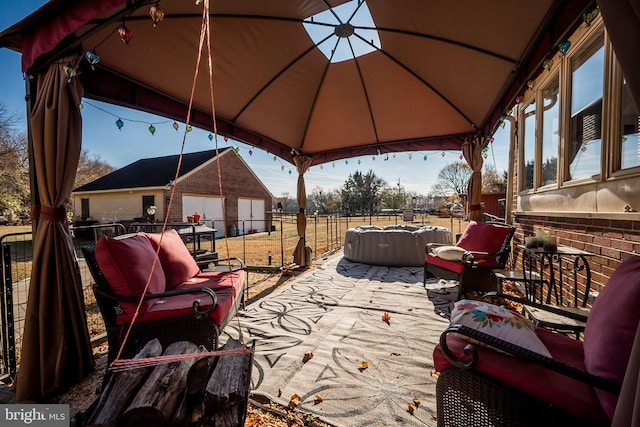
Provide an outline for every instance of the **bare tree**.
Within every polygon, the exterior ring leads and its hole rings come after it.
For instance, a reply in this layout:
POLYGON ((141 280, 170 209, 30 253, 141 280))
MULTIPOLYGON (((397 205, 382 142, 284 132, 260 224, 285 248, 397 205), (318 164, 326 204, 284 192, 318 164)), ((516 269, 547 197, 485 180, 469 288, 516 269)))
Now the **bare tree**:
POLYGON ((468 164, 464 162, 455 162, 445 166, 438 174, 437 181, 431 190, 440 196, 456 196, 467 192, 468 181, 472 173, 472 171, 468 164))
POLYGON ((506 188, 507 180, 507 174, 505 170, 502 176, 496 171, 495 166, 491 165, 486 165, 482 173, 482 193, 499 192, 504 192, 506 188))
POLYGON ((93 181, 115 170, 115 168, 105 162, 97 155, 92 155, 85 149, 83 149, 80 155, 79 162, 76 174, 75 183, 74 187, 76 188, 93 181))
POLYGON ((0 104, 0 187, 2 191, 0 195, 0 211, 12 221, 24 216, 28 213, 30 202, 28 163, 28 147, 26 134, 17 128, 18 120, 17 114, 11 114, 4 105, 0 104))

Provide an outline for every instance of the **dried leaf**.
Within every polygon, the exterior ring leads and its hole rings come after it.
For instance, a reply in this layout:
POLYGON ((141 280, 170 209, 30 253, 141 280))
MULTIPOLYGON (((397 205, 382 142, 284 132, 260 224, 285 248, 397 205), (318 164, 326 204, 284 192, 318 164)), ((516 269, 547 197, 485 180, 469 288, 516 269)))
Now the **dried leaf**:
POLYGON ((303 364, 307 362, 312 359, 314 355, 313 352, 309 351, 305 353, 303 359, 303 364))
POLYGON ((414 397, 413 402, 416 407, 416 408, 420 406, 421 402, 419 399, 415 398, 414 397))
POLYGON ((382 316, 382 321, 387 322, 385 323, 390 324, 390 319, 391 319, 390 315, 386 312, 384 312, 382 316))
POLYGON ((414 308, 410 307, 406 309, 408 310, 407 311, 411 312, 414 310, 412 309, 414 308))
POLYGON ((415 410, 411 403, 407 403, 407 412, 412 415, 413 415, 415 410))
POLYGON ((401 354, 397 352, 391 352, 391 355, 394 356, 401 356, 401 354))
POLYGON ((323 400, 322 396, 318 394, 317 394, 315 395, 314 396, 315 400, 313 401, 317 404, 322 402, 323 400))
POLYGON ((278 390, 278 397, 281 397, 282 395, 282 390, 280 387, 278 390))
POLYGON ((369 367, 369 365, 367 361, 361 361, 361 366, 358 368, 360 371, 361 372, 365 370, 369 367))
POLYGON ((291 409, 295 408, 301 401, 301 397, 299 395, 295 394, 293 394, 290 398, 290 400, 288 404, 288 407, 291 409))
POLYGON ((255 415, 246 420, 245 427, 251 427, 259 425, 259 424, 261 420, 259 416, 258 416, 255 415))

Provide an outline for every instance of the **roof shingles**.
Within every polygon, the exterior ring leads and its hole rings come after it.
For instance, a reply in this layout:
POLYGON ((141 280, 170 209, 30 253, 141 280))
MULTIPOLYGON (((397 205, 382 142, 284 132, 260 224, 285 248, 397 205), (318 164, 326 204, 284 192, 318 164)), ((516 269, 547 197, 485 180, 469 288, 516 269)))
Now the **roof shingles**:
MULTIPOLYGON (((152 187, 160 187, 168 185, 170 181, 175 178, 175 173, 180 155, 173 155, 169 156, 142 159, 121 168, 96 180, 72 190, 75 192, 88 191, 98 191, 131 188, 152 187)), ((209 150, 207 151, 183 154, 179 177, 183 176, 194 169, 216 156, 216 150, 209 150)), ((228 147, 218 150, 219 154, 232 148, 228 147)))

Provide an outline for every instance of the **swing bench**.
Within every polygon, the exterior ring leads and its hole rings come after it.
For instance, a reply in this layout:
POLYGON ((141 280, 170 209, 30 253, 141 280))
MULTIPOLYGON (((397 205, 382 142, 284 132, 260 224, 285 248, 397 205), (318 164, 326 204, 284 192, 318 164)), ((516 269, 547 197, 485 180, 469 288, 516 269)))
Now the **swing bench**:
POLYGON ((108 344, 108 364, 115 360, 123 343, 122 358, 131 358, 150 340, 157 338, 163 348, 172 343, 185 340, 216 351, 220 333, 237 312, 243 300, 246 287, 246 271, 240 259, 217 260, 216 268, 201 270, 175 229, 161 233, 140 233, 112 238, 104 236, 94 245, 83 246, 81 250, 95 282, 92 288, 106 327, 108 344), (148 280, 148 287, 136 317, 134 316, 148 280))

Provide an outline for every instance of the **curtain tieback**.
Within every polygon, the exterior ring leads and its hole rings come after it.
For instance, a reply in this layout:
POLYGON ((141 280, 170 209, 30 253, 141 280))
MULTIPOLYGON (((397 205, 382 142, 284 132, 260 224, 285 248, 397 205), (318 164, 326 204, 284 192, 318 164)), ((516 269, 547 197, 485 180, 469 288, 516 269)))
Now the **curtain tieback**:
POLYGON ((31 205, 31 219, 40 219, 58 222, 63 222, 67 220, 67 215, 66 210, 64 206, 58 207, 52 207, 37 205, 31 205))

